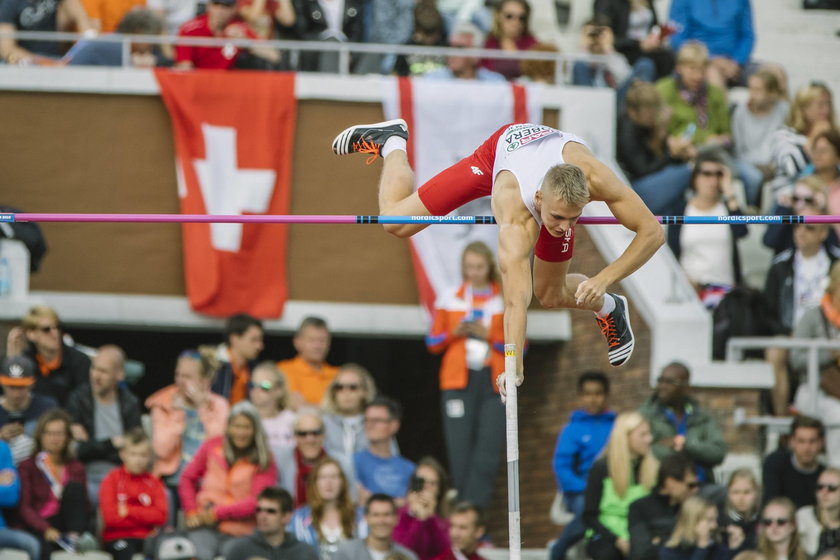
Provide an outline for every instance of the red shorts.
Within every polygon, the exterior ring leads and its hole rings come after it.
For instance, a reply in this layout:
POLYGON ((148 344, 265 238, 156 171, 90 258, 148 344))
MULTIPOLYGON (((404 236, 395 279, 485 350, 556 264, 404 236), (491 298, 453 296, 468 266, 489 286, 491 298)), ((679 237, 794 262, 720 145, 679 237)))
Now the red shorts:
POLYGON ((469 156, 439 173, 424 184, 418 190, 418 194, 424 205, 431 215, 442 216, 446 215, 468 202, 491 194, 493 182, 493 171, 498 140, 502 134, 512 124, 506 124, 496 131, 469 156))

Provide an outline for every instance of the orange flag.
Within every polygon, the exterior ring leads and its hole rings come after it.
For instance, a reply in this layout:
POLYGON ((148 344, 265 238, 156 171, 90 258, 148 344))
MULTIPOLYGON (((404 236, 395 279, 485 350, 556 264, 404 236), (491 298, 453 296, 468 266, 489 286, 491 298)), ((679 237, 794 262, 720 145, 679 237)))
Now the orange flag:
MULTIPOLYGON (((181 212, 187 214, 288 214, 291 173, 296 110, 294 73, 201 70, 188 72, 157 70, 156 75, 173 126, 181 212)), ((186 288, 191 307, 198 313, 222 317, 242 312, 261 318, 276 318, 281 315, 287 295, 286 262, 288 225, 276 224, 183 224, 182 229, 184 248, 186 288)))

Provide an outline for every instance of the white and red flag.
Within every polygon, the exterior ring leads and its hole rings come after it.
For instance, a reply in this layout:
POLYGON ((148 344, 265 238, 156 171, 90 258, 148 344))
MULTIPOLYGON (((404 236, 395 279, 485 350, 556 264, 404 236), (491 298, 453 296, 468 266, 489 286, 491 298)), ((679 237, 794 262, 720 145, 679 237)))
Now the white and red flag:
MULTIPOLYGON (((287 214, 289 208, 291 172, 296 113, 294 74, 267 72, 176 71, 158 70, 156 76, 173 125, 181 212, 187 214, 287 214)), ((279 224, 183 224, 182 228, 184 252, 186 291, 192 309, 202 314, 223 317, 242 312, 261 318, 276 318, 281 315, 287 296, 286 258, 288 226, 279 224)))
MULTIPOLYGON (((386 119, 404 118, 409 126, 408 156, 415 172, 416 188, 441 171, 469 155, 495 131, 506 123, 542 122, 542 106, 539 87, 507 83, 489 83, 461 80, 443 81, 419 78, 398 78, 386 92, 383 107, 386 119)), ((429 227, 411 238, 415 274, 422 303, 430 311, 437 297, 462 283, 460 259, 463 248, 473 241, 483 241, 496 252, 498 231, 497 226, 457 224, 429 227)), ((492 215, 489 196, 470 203, 453 212, 460 215, 492 215)))

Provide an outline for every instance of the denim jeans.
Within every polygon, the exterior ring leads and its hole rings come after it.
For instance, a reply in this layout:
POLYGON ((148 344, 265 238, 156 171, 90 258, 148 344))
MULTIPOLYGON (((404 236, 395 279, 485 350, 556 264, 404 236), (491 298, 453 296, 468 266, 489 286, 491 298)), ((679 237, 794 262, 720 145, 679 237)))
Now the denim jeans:
POLYGON ((550 560, 564 560, 567 552, 579 541, 584 537, 585 532, 585 528, 582 517, 585 499, 585 494, 583 492, 572 494, 564 494, 563 498, 567 509, 574 514, 574 518, 569 524, 564 527, 563 531, 558 540, 555 541, 550 551, 550 560))
POLYGON ((687 164, 672 164, 658 171, 632 181, 631 186, 655 215, 677 215, 685 205, 685 193, 690 184, 691 170, 687 164))
POLYGON ((29 554, 31 560, 40 560, 41 548, 39 541, 31 535, 23 531, 11 529, 3 526, 0 530, 0 549, 5 548, 20 550, 29 554))

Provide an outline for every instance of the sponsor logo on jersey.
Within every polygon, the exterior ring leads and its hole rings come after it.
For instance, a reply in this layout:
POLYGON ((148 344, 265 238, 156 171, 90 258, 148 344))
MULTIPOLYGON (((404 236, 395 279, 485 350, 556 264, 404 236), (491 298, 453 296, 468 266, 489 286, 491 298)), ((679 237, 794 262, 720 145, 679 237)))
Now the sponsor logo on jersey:
POLYGON ((555 129, 546 126, 529 124, 512 125, 504 134, 504 141, 506 144, 506 151, 510 153, 522 147, 547 136, 559 132, 555 129))

